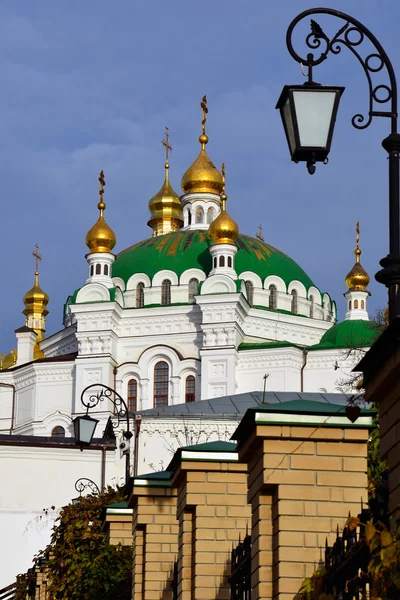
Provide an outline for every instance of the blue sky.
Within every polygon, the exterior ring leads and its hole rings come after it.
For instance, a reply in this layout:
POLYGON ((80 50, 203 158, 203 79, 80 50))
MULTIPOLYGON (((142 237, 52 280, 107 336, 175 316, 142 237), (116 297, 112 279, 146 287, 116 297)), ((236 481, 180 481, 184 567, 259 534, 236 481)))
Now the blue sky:
MULTIPOLYGON (((304 165, 291 163, 275 103, 284 84, 304 82, 298 65, 290 58, 285 45, 286 28, 294 16, 312 5, 302 0, 270 1, 262 0, 142 1, 69 0, 67 4, 51 0, 2 1, 0 5, 0 138, 1 226, 3 249, 3 273, 0 300, 0 351, 6 352, 15 346, 14 330, 24 324, 22 296, 33 284, 34 258, 30 255, 37 241, 42 255, 41 284, 50 297, 47 333, 53 333, 62 326, 62 307, 66 297, 83 284, 87 275, 85 234, 97 218, 98 172, 105 169, 107 219, 117 234, 116 252, 149 236, 147 202, 162 184, 164 154, 160 143, 166 124, 170 129, 173 148, 170 173, 175 190, 180 190, 181 176, 197 155, 200 126, 200 99, 205 92, 209 102, 208 129, 210 156, 216 164, 226 161, 228 208, 243 233, 254 234, 261 222, 265 239, 294 258, 323 291, 328 291, 338 304, 341 319, 344 313, 344 278, 353 263, 355 220, 361 220, 362 263, 372 278, 388 248, 388 199, 387 158, 380 144, 389 132, 389 120, 377 118, 368 130, 359 133, 349 124, 352 114, 367 110, 367 84, 360 66, 346 50, 317 69, 316 81, 346 86, 338 117, 329 166, 318 166, 316 174, 310 178, 304 165)), ((331 1, 330 7, 349 12, 369 27, 385 47, 400 77, 399 37, 400 5, 396 0, 331 1)), ((386 303, 386 290, 372 279, 370 313, 386 303)), ((335 33, 339 23, 320 19, 328 33, 335 33)))

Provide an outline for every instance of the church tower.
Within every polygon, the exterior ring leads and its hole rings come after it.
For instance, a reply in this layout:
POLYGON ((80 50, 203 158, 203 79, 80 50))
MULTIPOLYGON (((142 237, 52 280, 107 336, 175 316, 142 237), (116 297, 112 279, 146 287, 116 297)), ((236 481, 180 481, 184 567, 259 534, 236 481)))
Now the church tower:
POLYGON ((44 339, 46 327, 45 317, 49 314, 47 307, 49 301, 49 297, 41 288, 39 282, 39 261, 42 260, 39 254, 39 246, 36 244, 34 252, 32 253, 35 258, 36 264, 34 286, 25 294, 24 299, 25 308, 22 313, 26 316, 26 326, 34 331, 36 335, 34 350, 34 359, 41 358, 44 356, 38 344, 44 339))
POLYGON ((177 231, 183 226, 182 211, 182 206, 178 195, 171 186, 169 179, 169 152, 173 151, 169 141, 169 130, 166 126, 165 140, 161 142, 165 149, 165 177, 163 185, 157 194, 150 199, 149 208, 151 215, 148 225, 153 229, 153 237, 177 231))
POLYGON ((202 132, 199 137, 199 141, 201 145, 200 153, 194 162, 187 170, 183 176, 181 182, 181 186, 184 193, 181 197, 183 207, 184 225, 183 229, 188 230, 194 229, 199 230, 207 230, 210 225, 220 212, 221 206, 220 195, 223 189, 223 179, 221 174, 210 159, 206 151, 206 146, 209 140, 206 131, 206 122, 208 110, 206 94, 204 95, 200 104, 202 111, 202 132))
POLYGON ((371 293, 366 289, 370 281, 370 277, 361 265, 360 261, 361 249, 359 248, 360 230, 359 223, 357 220, 356 227, 356 248, 354 252, 356 258, 356 262, 346 277, 345 282, 348 287, 348 291, 344 295, 347 302, 347 311, 345 316, 345 320, 369 320, 369 317, 367 309, 367 300, 371 293))
POLYGON ((89 276, 85 283, 101 283, 111 289, 114 285, 111 276, 111 268, 114 261, 115 257, 112 251, 116 243, 116 237, 114 232, 104 219, 104 212, 106 207, 103 196, 104 196, 105 180, 104 173, 102 170, 98 179, 100 184, 100 188, 99 192, 100 200, 98 204, 99 216, 97 221, 88 232, 86 236, 86 244, 90 251, 86 256, 89 267, 89 276))

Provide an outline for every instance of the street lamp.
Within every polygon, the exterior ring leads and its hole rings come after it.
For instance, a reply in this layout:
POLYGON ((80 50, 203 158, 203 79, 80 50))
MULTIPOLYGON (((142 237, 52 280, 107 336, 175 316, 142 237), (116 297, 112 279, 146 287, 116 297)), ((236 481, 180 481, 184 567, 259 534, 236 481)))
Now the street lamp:
POLYGON ((339 100, 344 88, 321 86, 313 81, 313 68, 327 59, 329 55, 338 55, 344 46, 357 58, 363 69, 367 79, 369 92, 369 105, 368 116, 359 113, 354 115, 351 120, 353 126, 358 129, 366 129, 371 123, 374 117, 385 117, 391 119, 391 132, 381 143, 389 156, 389 254, 380 261, 382 268, 374 277, 388 288, 389 296, 389 320, 392 321, 400 312, 400 191, 399 172, 400 136, 397 130, 397 84, 393 67, 385 51, 374 35, 360 22, 347 14, 333 9, 323 8, 316 8, 303 11, 290 23, 286 36, 286 42, 289 53, 303 67, 308 67, 308 82, 303 86, 285 86, 276 107, 280 110, 292 160, 296 162, 305 161, 310 174, 315 173, 315 163, 319 161, 327 162, 339 100), (292 42, 292 34, 297 24, 305 18, 317 14, 329 15, 343 20, 344 24, 332 38, 328 37, 318 23, 311 18, 311 32, 306 36, 305 43, 309 49, 321 51, 317 57, 310 51, 304 59, 294 49, 292 42), (373 46, 375 51, 364 57, 360 52, 360 47, 365 39, 373 46), (376 74, 386 73, 386 84, 374 81, 376 74), (386 110, 380 110, 382 104, 386 110))
POLYGON ((114 405, 114 418, 111 419, 111 423, 114 428, 118 427, 121 421, 126 419, 126 430, 123 431, 123 436, 126 441, 122 442, 120 446, 126 458, 125 479, 125 485, 127 485, 130 477, 130 439, 134 436, 130 430, 130 426, 128 410, 127 406, 123 398, 113 389, 103 384, 94 383, 90 385, 83 390, 81 394, 81 402, 86 408, 86 415, 79 416, 74 419, 74 429, 76 442, 82 449, 91 445, 96 426, 99 421, 90 417, 88 413, 90 409, 95 408, 100 402, 109 401, 114 405), (92 390, 87 395, 88 390, 92 390), (96 388, 96 392, 93 388, 96 388))

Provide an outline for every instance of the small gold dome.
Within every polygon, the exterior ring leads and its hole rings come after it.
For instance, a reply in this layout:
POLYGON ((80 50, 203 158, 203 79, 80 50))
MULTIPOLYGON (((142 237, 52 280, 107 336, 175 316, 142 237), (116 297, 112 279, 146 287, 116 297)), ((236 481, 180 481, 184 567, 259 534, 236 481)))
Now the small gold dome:
POLYGON ((169 181, 169 163, 165 162, 165 179, 161 188, 155 196, 153 196, 149 202, 149 208, 151 215, 148 225, 153 228, 153 235, 160 235, 178 230, 183 226, 182 209, 182 205, 180 201, 179 196, 172 187, 169 181))
POLYGON ((365 291, 370 281, 370 277, 369 276, 362 266, 360 262, 361 249, 359 247, 359 236, 360 232, 359 227, 359 222, 357 222, 356 227, 356 248, 354 252, 356 257, 356 261, 353 267, 347 275, 345 281, 346 284, 349 289, 355 291, 365 291))
POLYGON ((99 217, 97 221, 88 232, 86 236, 86 244, 89 249, 90 253, 101 252, 111 253, 116 243, 116 237, 114 232, 104 219, 104 211, 106 206, 103 200, 104 189, 105 185, 104 173, 102 170, 99 177, 100 187, 100 192, 99 190, 100 199, 98 206, 100 213, 99 217))
POLYGON ((234 244, 239 234, 239 229, 237 224, 231 216, 226 212, 226 204, 227 196, 225 193, 225 167, 223 163, 222 168, 222 182, 223 190, 221 196, 222 208, 221 212, 215 220, 211 224, 209 228, 208 233, 213 245, 222 244, 234 244))
POLYGON ((202 122, 202 133, 199 138, 201 146, 201 150, 198 156, 191 166, 187 170, 183 176, 181 182, 182 189, 185 194, 194 193, 210 193, 220 195, 223 189, 223 184, 222 175, 210 159, 205 149, 209 139, 205 132, 206 116, 208 112, 206 95, 204 96, 200 105, 203 111, 202 122))
POLYGON ((23 300, 25 307, 23 314, 27 315, 32 314, 36 312, 41 312, 43 316, 47 315, 49 311, 45 308, 49 301, 49 297, 41 288, 39 284, 39 275, 38 271, 35 271, 35 280, 34 285, 25 295, 23 300))

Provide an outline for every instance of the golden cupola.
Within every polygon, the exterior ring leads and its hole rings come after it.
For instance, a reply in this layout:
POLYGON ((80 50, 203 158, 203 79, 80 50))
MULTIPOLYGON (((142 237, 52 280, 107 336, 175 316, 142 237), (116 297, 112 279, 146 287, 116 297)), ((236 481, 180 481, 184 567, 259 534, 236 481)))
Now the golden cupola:
POLYGON ((26 326, 34 330, 37 335, 35 344, 34 355, 35 359, 43 356, 38 344, 44 339, 45 329, 45 318, 49 313, 47 306, 49 301, 49 297, 41 288, 39 282, 39 271, 38 266, 41 259, 38 251, 39 249, 37 243, 33 255, 36 261, 35 279, 33 287, 26 293, 23 300, 25 305, 23 313, 26 317, 26 326))
POLYGON ((356 248, 354 253, 356 257, 356 261, 353 267, 347 275, 345 281, 348 288, 353 291, 361 291, 365 292, 370 280, 369 276, 362 266, 360 262, 361 249, 359 247, 359 242, 360 232, 359 223, 357 220, 356 227, 356 248))
POLYGON ((105 183, 104 172, 101 170, 99 179, 100 185, 99 196, 100 194, 100 200, 98 204, 98 209, 100 213, 97 221, 88 232, 86 236, 86 244, 89 249, 90 253, 111 253, 116 243, 116 237, 114 232, 104 219, 104 212, 106 205, 103 199, 105 183))
POLYGON ((183 176, 181 182, 181 186, 184 194, 199 193, 209 193, 217 195, 221 195, 223 188, 223 184, 222 175, 210 159, 205 149, 209 139, 206 133, 206 116, 208 112, 206 95, 204 95, 200 106, 203 112, 202 117, 202 133, 199 137, 199 141, 201 145, 200 153, 194 162, 188 169, 183 176))
POLYGON ((226 212, 226 204, 227 196, 225 192, 225 166, 223 162, 222 167, 222 186, 221 200, 222 208, 220 213, 216 219, 211 224, 209 228, 208 233, 213 245, 226 244, 234 245, 239 233, 239 229, 237 224, 233 218, 226 212))
POLYGON ((152 197, 149 203, 149 208, 151 215, 148 225, 153 229, 153 237, 166 234, 171 232, 178 231, 183 226, 182 209, 182 205, 180 201, 179 196, 173 189, 169 180, 169 152, 173 150, 169 142, 169 131, 166 126, 165 140, 161 142, 165 149, 166 155, 165 166, 165 177, 163 185, 156 195, 152 197))

